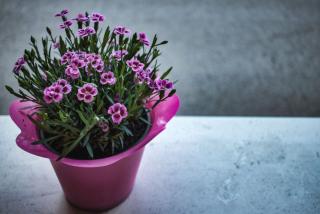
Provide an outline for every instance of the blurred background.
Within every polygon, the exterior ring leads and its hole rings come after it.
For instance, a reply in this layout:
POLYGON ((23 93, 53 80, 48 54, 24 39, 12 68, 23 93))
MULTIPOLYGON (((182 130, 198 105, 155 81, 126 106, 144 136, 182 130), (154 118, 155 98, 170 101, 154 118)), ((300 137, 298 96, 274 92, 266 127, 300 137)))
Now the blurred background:
POLYGON ((53 17, 55 13, 68 8, 73 16, 86 10, 90 13, 96 11, 104 14, 106 18, 105 24, 113 27, 118 24, 124 25, 135 31, 145 31, 150 38, 154 32, 158 34, 160 40, 169 40, 168 45, 162 47, 163 56, 159 59, 163 70, 172 65, 175 69, 170 78, 179 80, 176 86, 182 102, 179 115, 232 115, 271 116, 320 116, 320 0, 314 0, 160 0, 103 0, 92 0, 88 1, 72 0, 28 0, 0 0, 0 114, 7 114, 8 105, 14 98, 3 87, 7 84, 17 88, 17 84, 11 72, 16 59, 22 55, 24 49, 28 47, 30 35, 39 38, 45 34, 45 26, 56 28, 60 20, 53 17))

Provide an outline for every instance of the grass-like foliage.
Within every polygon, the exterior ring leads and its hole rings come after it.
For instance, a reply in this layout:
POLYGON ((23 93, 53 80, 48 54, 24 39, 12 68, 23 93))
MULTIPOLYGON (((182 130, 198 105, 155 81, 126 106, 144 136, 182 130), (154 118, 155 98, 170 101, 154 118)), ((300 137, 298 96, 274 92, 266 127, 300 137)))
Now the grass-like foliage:
POLYGON ((14 66, 13 73, 19 84, 19 90, 13 90, 10 86, 6 86, 8 91, 23 101, 31 101, 37 104, 35 114, 28 117, 39 127, 39 140, 33 144, 43 144, 57 151, 61 158, 70 156, 73 151, 85 151, 88 158, 97 158, 96 152, 102 157, 111 155, 127 149, 140 137, 150 122, 147 116, 150 109, 145 108, 147 102, 153 101, 152 109, 161 102, 175 93, 172 82, 167 79, 167 75, 171 72, 172 67, 165 71, 160 76, 159 65, 156 60, 160 55, 159 46, 167 43, 167 41, 159 42, 156 34, 150 42, 145 33, 132 33, 127 27, 119 26, 112 28, 100 29, 100 25, 104 22, 104 16, 98 13, 88 14, 79 14, 73 19, 68 18, 68 10, 64 10, 54 16, 61 18, 62 22, 59 26, 64 35, 54 36, 48 26, 46 30, 48 35, 39 42, 31 36, 31 49, 24 51, 24 55, 18 59, 14 66))

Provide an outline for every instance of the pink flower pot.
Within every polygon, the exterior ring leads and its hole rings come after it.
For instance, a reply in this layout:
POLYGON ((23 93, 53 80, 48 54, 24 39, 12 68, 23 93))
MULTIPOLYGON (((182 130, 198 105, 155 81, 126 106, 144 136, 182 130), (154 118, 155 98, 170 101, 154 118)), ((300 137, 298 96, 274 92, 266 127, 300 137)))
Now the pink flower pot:
POLYGON ((113 156, 101 159, 91 160, 79 160, 66 158, 56 161, 58 156, 42 145, 32 145, 31 143, 38 139, 38 131, 34 124, 26 116, 36 110, 25 107, 36 105, 31 102, 21 102, 17 100, 12 103, 9 110, 10 115, 12 119, 21 130, 16 140, 18 146, 29 153, 42 157, 50 159, 52 165, 59 180, 67 200, 72 204, 80 208, 91 210, 104 210, 109 209, 117 205, 126 199, 129 195, 133 187, 136 176, 145 146, 149 142, 164 129, 167 123, 176 113, 179 107, 179 100, 178 96, 174 95, 158 105, 155 109, 151 111, 151 119, 152 125, 146 136, 136 144, 127 150, 123 152, 113 156))

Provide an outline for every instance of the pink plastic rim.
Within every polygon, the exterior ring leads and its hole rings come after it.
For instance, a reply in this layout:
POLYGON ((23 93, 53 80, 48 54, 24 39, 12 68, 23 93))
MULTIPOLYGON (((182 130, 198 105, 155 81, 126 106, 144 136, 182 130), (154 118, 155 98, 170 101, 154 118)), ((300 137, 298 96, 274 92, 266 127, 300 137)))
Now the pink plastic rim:
MULTIPOLYGON (((151 121, 152 123, 148 133, 138 143, 127 150, 116 155, 105 158, 92 160, 80 160, 65 158, 61 159, 60 162, 70 166, 81 167, 101 167, 109 165, 114 163, 134 153, 138 150, 142 148, 148 143, 156 136, 162 131, 164 130, 166 125, 178 111, 180 103, 178 95, 173 95, 173 96, 162 102, 154 109, 150 113, 151 121)), ((21 102, 20 100, 16 100, 11 103, 9 110, 9 114, 12 119, 20 129, 21 133, 17 136, 16 141, 17 145, 22 149, 31 154, 42 157, 47 158, 51 160, 56 160, 58 157, 58 155, 48 150, 45 146, 41 145, 32 145, 31 143, 38 140, 38 131, 36 127, 30 120, 27 115, 29 115, 35 111, 35 108, 29 108, 37 105, 31 102, 21 102)))

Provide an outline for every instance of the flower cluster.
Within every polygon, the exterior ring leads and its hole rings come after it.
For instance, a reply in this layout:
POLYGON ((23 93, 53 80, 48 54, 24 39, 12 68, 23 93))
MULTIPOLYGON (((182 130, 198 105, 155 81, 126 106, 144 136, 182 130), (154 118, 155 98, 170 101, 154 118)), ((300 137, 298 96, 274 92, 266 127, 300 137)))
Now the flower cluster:
POLYGON ((98 90, 97 89, 94 85, 90 83, 87 83, 82 86, 82 87, 78 89, 77 96, 78 100, 80 101, 84 101, 86 103, 91 103, 94 99, 94 97, 98 94, 98 90))
POLYGON ((107 72, 105 72, 101 74, 100 78, 100 82, 102 85, 106 85, 106 84, 110 85, 114 85, 116 82, 116 78, 114 76, 113 72, 109 71, 107 72))
POLYGON ((135 80, 138 84, 142 84, 144 83, 148 85, 150 89, 156 92, 159 91, 168 90, 173 89, 173 82, 170 81, 166 79, 162 79, 158 78, 159 79, 152 80, 151 76, 150 76, 152 72, 150 68, 148 68, 144 70, 140 70, 136 72, 135 73, 135 80))
POLYGON ((72 88, 70 84, 64 79, 59 79, 59 80, 48 87, 45 88, 43 92, 43 100, 48 104, 52 103, 53 102, 58 103, 63 99, 63 95, 65 94, 69 94, 71 92, 72 88))
POLYGON ((80 68, 84 68, 88 75, 90 75, 90 68, 94 68, 97 72, 101 73, 104 69, 104 63, 100 55, 96 54, 89 53, 83 52, 76 52, 68 51, 62 56, 61 60, 61 64, 67 64, 67 66, 65 70, 65 74, 72 79, 78 79, 80 76, 80 68))
POLYGON ((126 106, 120 103, 116 103, 114 104, 108 108, 108 114, 111 115, 111 116, 113 123, 118 124, 120 124, 124 118, 125 119, 128 115, 128 114, 126 106))

